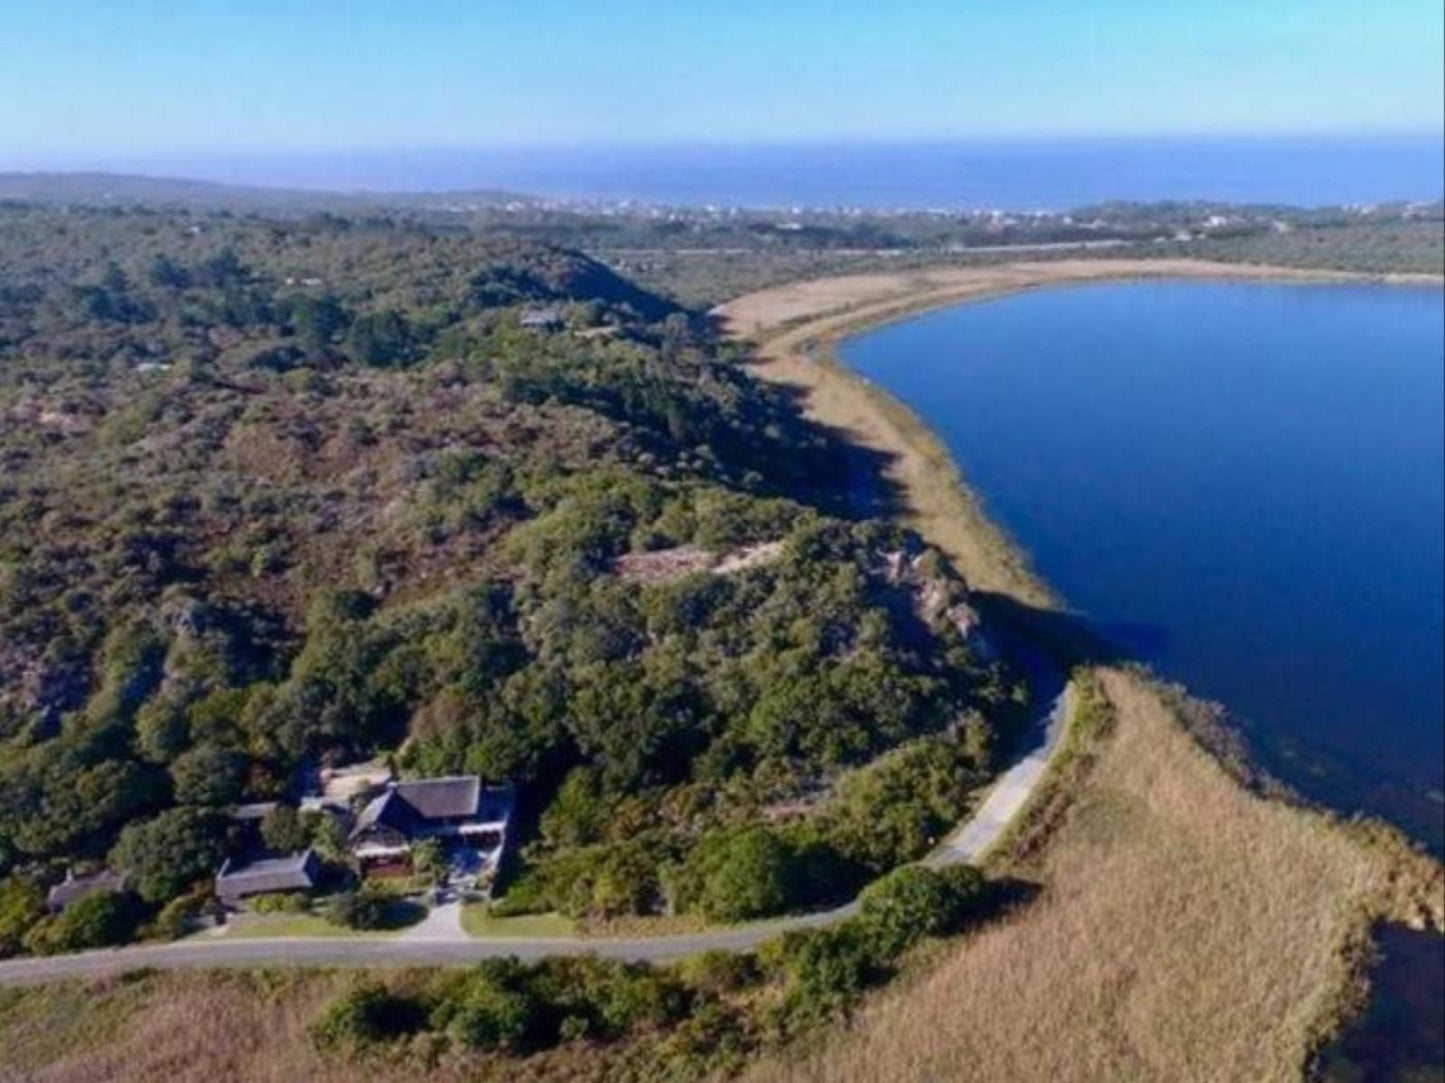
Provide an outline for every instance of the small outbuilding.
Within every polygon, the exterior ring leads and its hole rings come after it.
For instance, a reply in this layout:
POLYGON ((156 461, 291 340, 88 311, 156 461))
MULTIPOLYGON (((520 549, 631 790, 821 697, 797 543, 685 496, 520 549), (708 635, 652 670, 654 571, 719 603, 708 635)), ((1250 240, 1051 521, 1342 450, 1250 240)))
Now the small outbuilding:
POLYGON ((55 914, 91 895, 102 891, 121 892, 126 889, 126 878, 123 874, 106 869, 92 874, 76 876, 68 870, 65 880, 51 887, 47 895, 46 907, 50 913, 55 914))
POLYGON ((304 892, 316 889, 320 871, 320 862, 313 850, 308 849, 299 853, 278 857, 262 857, 251 860, 228 859, 222 866, 215 879, 216 896, 223 905, 232 908, 238 907, 246 899, 258 895, 288 892, 304 892))

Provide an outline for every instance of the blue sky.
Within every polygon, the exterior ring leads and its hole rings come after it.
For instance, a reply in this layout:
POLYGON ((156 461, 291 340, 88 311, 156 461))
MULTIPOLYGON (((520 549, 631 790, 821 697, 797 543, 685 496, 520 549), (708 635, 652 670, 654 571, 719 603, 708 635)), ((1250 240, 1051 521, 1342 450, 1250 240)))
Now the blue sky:
POLYGON ((1439 0, 1263 0, 1186 3, 1175 0, 723 0, 409 0, 7 0, 0 39, 0 167, 167 153, 698 142, 864 140, 1117 134, 1429 131, 1442 127, 1442 12, 1439 0))

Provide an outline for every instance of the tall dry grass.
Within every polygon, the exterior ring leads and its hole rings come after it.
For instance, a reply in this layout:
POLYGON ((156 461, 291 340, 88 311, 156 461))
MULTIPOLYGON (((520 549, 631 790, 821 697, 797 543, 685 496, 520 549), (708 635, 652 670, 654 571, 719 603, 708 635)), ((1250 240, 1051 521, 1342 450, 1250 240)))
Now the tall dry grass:
POLYGON ((1133 675, 1106 670, 1100 680, 1117 713, 1114 732, 1041 860, 1043 894, 1008 922, 976 933, 939 965, 911 984, 879 995, 846 1032, 800 1059, 764 1062, 748 1078, 754 1083, 951 1081, 1286 1080, 1299 1078, 1323 1022, 1333 1017, 1353 978, 1347 959, 1367 928, 1363 902, 1379 888, 1378 862, 1325 818, 1254 797, 1238 786, 1178 727, 1159 698, 1133 675))

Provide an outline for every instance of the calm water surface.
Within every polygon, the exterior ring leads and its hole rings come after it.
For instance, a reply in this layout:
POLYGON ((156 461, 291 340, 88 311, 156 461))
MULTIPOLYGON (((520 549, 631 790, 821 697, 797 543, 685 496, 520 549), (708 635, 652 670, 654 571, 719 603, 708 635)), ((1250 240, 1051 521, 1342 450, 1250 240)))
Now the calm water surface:
POLYGON ((1445 182, 1439 133, 1385 137, 1145 138, 734 146, 598 147, 293 154, 289 155, 110 159, 63 163, 67 168, 86 167, 281 186, 405 191, 501 188, 543 196, 614 200, 633 199, 665 204, 770 207, 839 205, 896 208, 959 208, 1062 209, 1105 200, 1207 199, 1313 205, 1441 198, 1445 182))
POLYGON ((1072 604, 1136 654, 1199 694, 1223 701, 1244 722, 1269 767, 1306 792, 1338 806, 1384 812, 1439 850, 1445 838, 1440 788, 1445 766, 1445 465, 1442 370, 1445 293, 1422 288, 1167 282, 1054 289, 931 313, 873 331, 843 345, 845 360, 911 405, 947 442, 995 517, 1031 555, 1040 574, 1072 604))

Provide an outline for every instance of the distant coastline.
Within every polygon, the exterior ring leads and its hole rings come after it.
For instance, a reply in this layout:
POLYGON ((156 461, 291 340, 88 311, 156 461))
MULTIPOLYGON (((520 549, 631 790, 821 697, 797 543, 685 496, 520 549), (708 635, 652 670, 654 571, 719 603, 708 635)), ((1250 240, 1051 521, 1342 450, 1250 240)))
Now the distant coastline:
POLYGON ((1123 199, 1141 202, 1172 200, 1315 206, 1439 200, 1445 192, 1441 136, 1433 133, 1370 136, 1217 136, 977 139, 759 145, 571 146, 231 155, 221 159, 201 155, 99 158, 11 163, 5 168, 82 170, 186 177, 228 184, 365 194, 504 190, 544 198, 763 209, 860 207, 876 211, 998 209, 1010 211, 1059 210, 1123 199))

